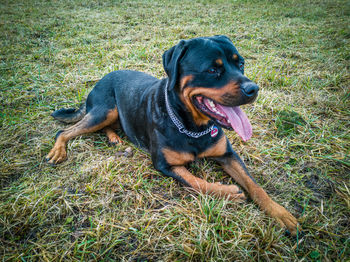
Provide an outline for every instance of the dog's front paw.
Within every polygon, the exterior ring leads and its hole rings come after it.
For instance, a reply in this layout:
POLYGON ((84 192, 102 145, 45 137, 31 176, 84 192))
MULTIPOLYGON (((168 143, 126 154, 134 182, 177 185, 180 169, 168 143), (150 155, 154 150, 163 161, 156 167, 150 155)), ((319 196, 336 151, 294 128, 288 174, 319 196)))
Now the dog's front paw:
POLYGON ((280 223, 282 227, 286 227, 291 234, 291 235, 295 236, 299 232, 301 232, 301 228, 296 218, 282 206, 273 201, 271 201, 271 202, 267 208, 266 211, 269 215, 273 217, 280 223))
POLYGON ((224 185, 220 183, 216 182, 215 185, 217 187, 217 191, 221 196, 228 197, 229 200, 237 202, 242 202, 246 200, 247 199, 244 193, 238 186, 234 185, 224 185))
POLYGON ((228 186, 232 189, 229 191, 233 192, 230 194, 230 199, 237 202, 242 202, 246 200, 247 198, 243 191, 237 186, 235 185, 230 185, 228 186))
POLYGON ((47 160, 49 164, 57 164, 63 162, 65 159, 66 161, 67 155, 66 150, 64 146, 57 146, 55 145, 51 150, 47 156, 46 155, 46 160, 47 160))
POLYGON ((246 201, 247 199, 246 195, 241 191, 241 192, 234 194, 230 195, 230 199, 236 202, 241 202, 239 203, 246 201))

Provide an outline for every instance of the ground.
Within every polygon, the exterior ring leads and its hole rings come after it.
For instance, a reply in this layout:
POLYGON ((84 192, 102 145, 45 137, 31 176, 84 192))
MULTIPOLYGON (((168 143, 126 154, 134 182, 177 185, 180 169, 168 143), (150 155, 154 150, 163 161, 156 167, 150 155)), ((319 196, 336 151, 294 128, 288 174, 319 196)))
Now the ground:
MULTIPOLYGON (((350 247, 350 166, 349 155, 350 133, 349 22, 350 6, 348 1, 249 1, 245 0, 229 1, 57 1, 4 1, 0 5, 0 199, 0 256, 3 261, 113 260, 128 261, 342 261, 349 259, 350 247), (160 78, 165 77, 161 59, 162 53, 182 39, 223 34, 229 36, 246 60, 246 74, 261 87, 257 102, 243 107, 253 126, 253 138, 245 143, 233 132, 226 132, 235 150, 241 155, 252 174, 273 199, 284 206, 298 218, 304 229, 304 236, 290 237, 275 221, 264 214, 250 201, 241 204, 197 194, 154 171, 148 154, 136 148, 124 137, 124 145, 110 146, 104 134, 98 133, 73 139, 68 146, 68 160, 52 168, 43 159, 53 145, 55 133, 66 126, 50 118, 51 112, 62 107, 78 107, 98 80, 110 71, 121 69, 139 70, 160 78)), ((212 182, 234 183, 214 162, 205 160, 190 165, 191 172, 212 182)))

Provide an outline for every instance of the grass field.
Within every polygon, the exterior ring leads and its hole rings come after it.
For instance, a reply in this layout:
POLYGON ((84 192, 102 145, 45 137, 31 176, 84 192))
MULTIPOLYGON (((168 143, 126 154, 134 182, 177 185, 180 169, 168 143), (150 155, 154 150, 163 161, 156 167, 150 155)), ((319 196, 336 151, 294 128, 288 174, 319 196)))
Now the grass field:
MULTIPOLYGON (((349 70, 350 48, 349 1, 250 1, 246 0, 228 1, 44 1, 4 1, 0 1, 0 129, 0 261, 90 261, 347 261, 350 256, 350 133, 350 83, 349 70), (109 145, 104 134, 98 133, 76 138, 68 144, 68 160, 54 168, 43 161, 54 142, 55 133, 65 126, 49 117, 52 111, 59 108, 79 106, 97 81, 110 71, 121 69, 140 70, 160 78, 165 76, 161 61, 162 54, 181 39, 222 34, 229 36, 246 60, 246 75, 259 84, 261 91, 255 104, 243 107, 253 126, 253 138, 243 143, 234 132, 226 132, 234 148, 241 155, 253 175, 274 200, 283 205, 299 219, 306 235, 296 238, 286 236, 275 220, 267 216, 250 201, 240 204, 214 198, 192 192, 154 170, 148 154, 136 148, 124 136, 125 143, 114 147, 109 145), (124 154, 127 147, 132 147, 132 154, 124 154)), ((210 181, 234 183, 214 162, 205 160, 190 165, 191 172, 210 181)))

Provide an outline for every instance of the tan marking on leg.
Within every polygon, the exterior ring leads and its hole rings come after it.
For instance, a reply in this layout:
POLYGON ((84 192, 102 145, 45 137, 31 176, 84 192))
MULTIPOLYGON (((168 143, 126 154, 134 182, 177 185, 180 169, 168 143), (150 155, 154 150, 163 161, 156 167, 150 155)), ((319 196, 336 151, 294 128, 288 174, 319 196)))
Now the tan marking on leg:
POLYGON ((224 197, 236 201, 241 201, 245 199, 245 196, 236 185, 224 185, 217 183, 209 183, 206 181, 193 175, 183 166, 172 166, 172 171, 179 176, 184 180, 195 190, 199 192, 204 193, 210 194, 219 197, 224 197))
POLYGON ((69 140, 79 135, 95 132, 105 127, 110 125, 116 121, 118 116, 117 109, 113 109, 108 112, 104 121, 94 126, 89 126, 89 122, 92 117, 90 114, 85 115, 84 118, 74 125, 64 130, 58 137, 56 141, 54 146, 46 157, 49 161, 48 162, 52 164, 56 164, 61 162, 65 160, 67 156, 66 149, 66 145, 69 140))
POLYGON ((172 166, 184 165, 195 160, 195 158, 193 154, 189 153, 175 151, 168 148, 163 148, 162 151, 165 158, 168 164, 172 166))
POLYGON ((104 128, 104 132, 105 132, 108 138, 110 143, 115 144, 119 143, 123 143, 122 139, 118 136, 114 130, 114 129, 109 126, 104 128))
MULTIPOLYGON (((119 120, 116 121, 110 125, 108 126, 114 130, 119 129, 121 128, 119 120)), ((118 116, 119 118, 119 115, 118 116)))
POLYGON ((208 157, 217 157, 222 156, 226 153, 227 149, 227 142, 226 137, 225 135, 221 135, 223 136, 211 147, 198 155, 199 158, 208 157))
MULTIPOLYGON (((287 227, 291 234, 296 235, 298 228, 298 223, 296 218, 283 207, 272 200, 265 191, 252 180, 244 169, 239 162, 232 159, 223 165, 224 170, 240 184, 248 193, 254 202, 258 204, 259 207, 269 215, 273 217, 283 226, 287 227)), ((301 229, 299 226, 299 230, 301 229)))

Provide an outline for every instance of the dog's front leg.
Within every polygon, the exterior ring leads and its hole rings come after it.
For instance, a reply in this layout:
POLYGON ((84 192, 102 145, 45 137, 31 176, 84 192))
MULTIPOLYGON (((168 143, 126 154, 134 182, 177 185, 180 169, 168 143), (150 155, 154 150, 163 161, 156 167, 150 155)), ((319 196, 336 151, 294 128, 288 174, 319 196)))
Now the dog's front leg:
POLYGON ((182 166, 171 166, 171 172, 175 174, 177 178, 180 177, 182 181, 184 181, 186 185, 192 188, 196 191, 205 194, 209 194, 214 196, 221 197, 236 201, 240 201, 246 199, 245 195, 240 189, 240 188, 235 185, 226 185, 218 183, 210 183, 203 179, 197 177, 191 174, 186 167, 182 166))
POLYGON ((220 197, 224 197, 231 200, 240 201, 246 199, 244 194, 237 185, 225 185, 218 183, 210 183, 203 179, 197 177, 190 173, 184 165, 189 162, 193 161, 194 157, 188 153, 178 152, 168 149, 164 149, 160 151, 157 152, 162 154, 153 154, 152 158, 155 168, 166 176, 171 177, 175 179, 186 186, 193 188, 196 191, 201 193, 208 194, 220 197))
POLYGON ((260 208, 264 211, 269 215, 275 218, 281 225, 286 227, 292 235, 296 235, 299 229, 297 219, 289 212, 285 208, 278 204, 270 198, 266 192, 258 185, 250 175, 247 170, 243 163, 239 158, 239 157, 234 154, 229 157, 228 156, 219 158, 217 159, 222 165, 225 171, 238 183, 246 190, 254 202, 258 204, 260 208))
MULTIPOLYGON (((224 197, 236 201, 241 201, 246 199, 244 194, 238 186, 232 185, 225 185, 218 183, 210 183, 205 180, 195 176, 185 167, 183 163, 188 161, 182 160, 180 154, 183 156, 185 155, 180 153, 174 153, 172 150, 173 155, 179 157, 174 159, 171 165, 163 156, 159 158, 160 160, 153 158, 153 163, 156 169, 162 173, 166 176, 171 177, 175 179, 184 185, 192 188, 196 191, 204 194, 208 194, 220 197, 224 197)), ((170 154, 167 151, 168 159, 170 154)))

